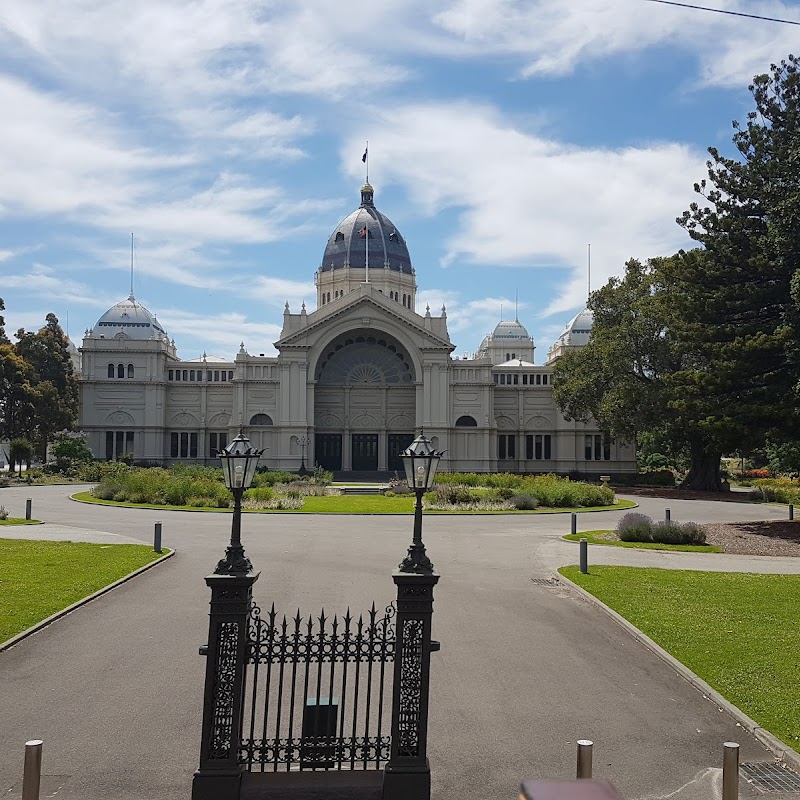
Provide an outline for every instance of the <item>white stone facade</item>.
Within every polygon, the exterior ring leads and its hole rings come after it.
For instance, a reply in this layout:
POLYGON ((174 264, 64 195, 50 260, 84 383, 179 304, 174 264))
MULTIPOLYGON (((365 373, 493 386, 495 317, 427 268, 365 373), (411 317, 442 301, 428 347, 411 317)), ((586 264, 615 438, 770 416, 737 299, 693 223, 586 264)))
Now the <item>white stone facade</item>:
MULTIPOLYGON (((553 403, 551 384, 555 349, 546 365, 533 364, 534 342, 520 323, 501 322, 473 358, 453 359, 445 308, 438 317, 413 311, 416 282, 404 242, 390 221, 373 207, 371 186, 362 188, 362 206, 334 231, 316 276, 318 309, 293 314, 286 305, 276 357, 251 355, 243 345, 233 362, 208 356, 184 362, 161 326, 132 296, 108 311, 84 337, 81 349, 81 426, 96 457, 113 459, 129 451, 138 463, 212 463, 216 453, 242 428, 256 447, 263 448, 262 465, 297 471, 303 459, 309 468, 317 463, 338 471, 403 471, 397 455, 421 429, 445 455, 440 469, 454 471, 577 472, 596 475, 636 471, 634 446, 622 441, 605 442, 596 426, 566 421, 553 403)), ((579 316, 584 327, 591 322, 585 313, 579 316)))

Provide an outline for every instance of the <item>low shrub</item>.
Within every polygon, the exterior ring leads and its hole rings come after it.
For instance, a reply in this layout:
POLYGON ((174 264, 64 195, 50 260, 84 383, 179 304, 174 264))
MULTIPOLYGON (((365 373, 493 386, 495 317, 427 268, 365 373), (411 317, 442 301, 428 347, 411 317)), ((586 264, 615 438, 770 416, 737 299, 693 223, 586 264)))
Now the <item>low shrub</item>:
POLYGON ((435 495, 435 503, 441 505, 458 505, 469 504, 475 500, 468 487, 455 484, 450 485, 449 484, 435 486, 433 494, 435 495))
POLYGON ((393 497, 398 496, 396 492, 390 489, 388 489, 383 492, 384 497, 393 497))
POLYGON ((454 472, 452 473, 437 473, 436 478, 437 485, 452 484, 475 487, 488 485, 486 481, 487 476, 474 473, 464 473, 454 472))
POLYGON ((648 486, 671 487, 675 486, 675 475, 673 471, 669 469, 660 469, 656 470, 647 470, 638 474, 635 478, 635 484, 643 486, 648 486))
POLYGON ((789 478, 771 478, 769 479, 757 479, 752 481, 752 485, 761 493, 763 500, 769 502, 792 503, 796 504, 800 503, 800 488, 795 481, 789 478))
POLYGON ((9 514, 5 507, 2 505, 0 505, 0 520, 4 521, 8 519, 9 518, 9 514))
POLYGON ((92 489, 91 494, 95 497, 102 500, 113 500, 115 495, 119 490, 119 486, 108 484, 101 484, 92 489))
POLYGON ((526 494, 517 494, 510 497, 509 501, 513 507, 519 510, 536 510, 538 507, 538 501, 530 495, 526 494))
POLYGON ((488 493, 488 499, 497 501, 510 500, 515 494, 514 489, 507 487, 498 487, 490 489, 488 493))
POLYGON ((756 469, 747 470, 741 473, 740 477, 742 481, 753 481, 761 479, 767 479, 772 478, 772 474, 768 468, 758 468, 756 469))
POLYGON ((655 524, 649 516, 637 513, 630 513, 623 516, 617 526, 616 532, 621 541, 632 542, 652 542, 666 544, 689 545, 702 545, 706 543, 706 537, 705 530, 699 524, 692 522, 681 523, 661 521, 655 524))
POLYGON ((333 471, 325 470, 321 465, 317 464, 314 469, 313 475, 309 479, 311 483, 320 486, 329 486, 333 481, 333 471))
POLYGON ((263 487, 259 487, 251 488, 245 491, 243 497, 243 502, 248 501, 265 502, 271 500, 274 495, 273 487, 265 486, 263 487))
POLYGON ((252 487, 257 488, 268 486, 273 486, 280 483, 289 483, 297 481, 297 475, 292 472, 284 470, 279 470, 259 469, 255 474, 252 485, 252 487))
POLYGON ((616 533, 621 541, 636 542, 647 542, 652 541, 652 534, 653 520, 642 513, 626 513, 619 521, 616 528, 616 533))

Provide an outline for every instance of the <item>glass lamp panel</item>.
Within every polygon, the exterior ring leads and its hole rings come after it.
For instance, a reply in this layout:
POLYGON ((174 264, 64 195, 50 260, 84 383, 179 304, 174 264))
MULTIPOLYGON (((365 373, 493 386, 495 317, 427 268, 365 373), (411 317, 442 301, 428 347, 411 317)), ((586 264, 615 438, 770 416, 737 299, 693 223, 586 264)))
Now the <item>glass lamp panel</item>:
POLYGON ((260 457, 263 451, 253 449, 247 457, 247 464, 245 478, 245 487, 251 486, 260 457))
POLYGON ((223 452, 219 456, 224 478, 225 485, 229 489, 233 488, 233 459, 228 456, 223 452))

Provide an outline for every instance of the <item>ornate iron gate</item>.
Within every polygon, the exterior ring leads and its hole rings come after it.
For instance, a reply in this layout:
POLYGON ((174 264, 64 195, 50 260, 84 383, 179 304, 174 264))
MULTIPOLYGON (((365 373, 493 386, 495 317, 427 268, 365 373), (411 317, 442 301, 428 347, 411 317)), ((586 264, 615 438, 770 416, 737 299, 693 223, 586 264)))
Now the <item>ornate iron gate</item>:
POLYGON ((391 754, 391 716, 393 669, 385 666, 395 660, 395 606, 390 604, 381 618, 374 606, 356 619, 348 612, 342 617, 326 618, 324 610, 316 620, 301 617, 299 610, 293 618, 278 618, 274 606, 264 619, 257 605, 251 605, 246 643, 242 731, 238 762, 247 770, 260 772, 299 769, 382 769, 391 754))

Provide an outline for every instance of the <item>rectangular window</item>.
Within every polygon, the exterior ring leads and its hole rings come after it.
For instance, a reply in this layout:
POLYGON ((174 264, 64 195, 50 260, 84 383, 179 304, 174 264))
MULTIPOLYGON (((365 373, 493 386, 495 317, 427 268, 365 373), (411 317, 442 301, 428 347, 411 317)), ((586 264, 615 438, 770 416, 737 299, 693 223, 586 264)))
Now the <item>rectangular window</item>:
POLYGON ((134 453, 134 432, 129 431, 125 433, 125 452, 132 454, 134 453))
POLYGON ((499 384, 499 376, 496 374, 494 374, 493 377, 494 382, 496 385, 499 384))
POLYGON ((505 374, 502 374, 499 376, 500 380, 500 385, 505 385, 505 374))
POLYGON ((541 460, 543 456, 543 439, 542 435, 535 435, 535 457, 537 460, 541 460))
POLYGON ((527 385, 528 383, 528 375, 523 373, 522 380, 523 385, 527 385))
POLYGON ((592 437, 587 435, 585 438, 585 460, 592 460, 592 437))
POLYGON ((227 446, 227 433, 219 433, 219 449, 224 450, 227 446))
POLYGON ((513 377, 513 383, 514 385, 518 385, 518 382, 519 378, 518 374, 514 374, 513 377))
POLYGON ((229 371, 228 373, 229 379, 230 380, 232 381, 234 377, 234 373, 233 371, 229 371))
POLYGON ((546 374, 545 373, 542 377, 542 381, 543 385, 548 385, 548 375, 546 374))
POLYGON ((551 435, 544 435, 544 459, 548 460, 552 458, 551 435))
POLYGON ((221 379, 223 382, 227 381, 227 371, 223 370, 221 373, 221 379))
POLYGON ((219 382, 219 370, 214 370, 214 382, 219 382))
POLYGON ((174 370, 170 369, 168 372, 168 380, 172 381, 173 379, 174 381, 174 370))
POLYGON ((171 435, 170 455, 173 459, 178 457, 178 433, 174 431, 171 435))
POLYGON ((515 459, 515 435, 502 435, 498 435, 498 459, 515 459))
POLYGON ((115 435, 115 457, 119 457, 124 451, 124 432, 118 430, 115 435))
POLYGON ((190 435, 189 454, 190 458, 197 458, 198 446, 198 433, 191 433, 190 435))
POLYGON ((189 380, 188 375, 188 370, 183 370, 182 373, 182 377, 183 381, 187 381, 189 380))
POLYGON ((187 432, 180 432, 180 452, 179 454, 181 458, 187 458, 189 450, 189 436, 187 432))
POLYGON ((217 433, 209 433, 209 445, 208 452, 210 457, 215 457, 217 454, 217 433))
POLYGON ((609 440, 604 439, 603 446, 603 460, 611 460, 611 445, 609 440))
POLYGON ((530 461, 533 457, 533 435, 526 435, 525 440, 525 458, 530 461))
POLYGON ((106 431, 106 450, 105 457, 107 461, 112 461, 114 458, 114 431, 106 431))
POLYGON ((602 437, 599 435, 594 435, 594 460, 601 460, 602 456, 602 437))
POLYGON ((190 370, 190 378, 189 376, 190 381, 195 381, 195 370, 190 370))
POLYGON ((536 385, 541 385, 541 374, 536 374, 536 385))
POLYGON ((207 370, 206 376, 206 380, 209 382, 213 381, 212 380, 212 372, 211 370, 207 370))

